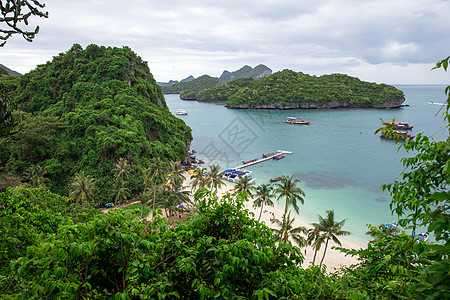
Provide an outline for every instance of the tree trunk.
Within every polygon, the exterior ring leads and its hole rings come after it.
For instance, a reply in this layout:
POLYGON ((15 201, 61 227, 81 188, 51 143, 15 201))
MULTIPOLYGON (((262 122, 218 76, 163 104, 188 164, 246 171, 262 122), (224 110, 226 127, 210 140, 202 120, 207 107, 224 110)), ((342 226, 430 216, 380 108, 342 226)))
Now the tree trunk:
POLYGON ((153 205, 153 211, 155 210, 156 196, 156 181, 155 179, 154 190, 153 205))
POLYGON ((263 203, 261 206, 260 214, 258 220, 259 223, 261 217, 263 208, 263 203))
POLYGON ((321 269, 324 260, 328 244, 329 240, 329 238, 327 238, 325 247, 324 252, 322 259, 320 263, 320 267, 321 269))
POLYGON ((315 261, 318 250, 318 248, 315 248, 315 254, 314 252, 313 263, 312 261, 313 265, 315 265, 315 261))

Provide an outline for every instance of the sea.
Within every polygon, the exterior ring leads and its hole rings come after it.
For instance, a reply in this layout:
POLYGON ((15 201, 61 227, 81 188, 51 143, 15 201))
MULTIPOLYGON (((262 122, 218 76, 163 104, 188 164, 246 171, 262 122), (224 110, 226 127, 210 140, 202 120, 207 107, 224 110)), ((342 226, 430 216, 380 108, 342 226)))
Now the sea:
MULTIPOLYGON (((394 109, 321 109, 299 110, 255 110, 229 109, 225 107, 223 102, 212 103, 181 100, 177 94, 165 95, 166 102, 173 115, 179 108, 188 111, 187 115, 178 115, 192 130, 193 140, 190 149, 195 151, 196 160, 204 160, 205 165, 218 164, 224 169, 236 167, 246 161, 259 157, 263 154, 276 150, 285 150, 293 153, 278 161, 270 160, 246 167, 256 178, 256 184, 269 183, 269 179, 282 175, 293 175, 300 180, 300 186, 305 193, 304 202, 297 217, 311 223, 318 221, 318 215, 325 216, 327 210, 333 209, 337 220, 347 219, 343 229, 352 233, 349 239, 359 243, 365 243, 370 239, 365 233, 368 229, 368 224, 375 225, 396 222, 398 218, 391 214, 389 206, 391 199, 389 193, 381 190, 380 186, 401 179, 401 174, 405 169, 401 162, 402 157, 411 156, 392 140, 381 139, 374 131, 380 127, 382 120, 389 121, 395 116, 396 121, 407 122, 414 126, 410 134, 422 133, 437 141, 447 139, 448 134, 443 117, 444 108, 441 104, 445 102, 445 85, 393 85, 404 92, 406 100, 403 107, 394 109), (286 124, 286 117, 300 117, 310 121, 309 125, 286 124)), ((277 205, 284 207, 284 203, 281 199, 277 205)))

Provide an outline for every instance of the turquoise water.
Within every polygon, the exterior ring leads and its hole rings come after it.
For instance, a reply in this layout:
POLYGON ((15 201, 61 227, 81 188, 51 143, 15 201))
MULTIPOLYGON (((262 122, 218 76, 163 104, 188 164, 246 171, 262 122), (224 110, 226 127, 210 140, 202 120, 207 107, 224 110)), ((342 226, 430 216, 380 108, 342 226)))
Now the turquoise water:
POLYGON ((447 139, 447 133, 442 116, 441 106, 429 104, 428 101, 441 102, 445 101, 444 86, 438 85, 400 85, 395 86, 405 92, 407 107, 387 110, 373 109, 297 110, 235 110, 225 108, 222 103, 206 103, 180 100, 178 95, 166 95, 166 101, 173 114, 178 109, 183 108, 188 112, 188 116, 180 116, 192 129, 194 139, 191 148, 197 152, 196 156, 207 164, 219 164, 224 168, 237 167, 244 160, 249 160, 271 151, 280 149, 294 152, 278 162, 271 160, 245 168, 252 171, 257 184, 268 183, 270 178, 284 174, 292 175, 301 180, 300 186, 305 192, 305 203, 300 208, 299 217, 309 222, 317 222, 317 214, 324 215, 327 209, 334 209, 336 216, 339 220, 347 218, 344 229, 353 232, 352 239, 358 242, 364 242, 368 240, 364 234, 367 230, 366 223, 374 225, 396 221, 396 217, 390 214, 389 206, 390 198, 388 194, 380 190, 380 185, 391 182, 396 179, 403 170, 400 160, 405 154, 393 141, 381 139, 373 134, 380 125, 380 119, 389 120, 393 117, 398 121, 405 121, 414 126, 413 135, 422 132, 438 140, 447 139), (297 116, 311 121, 310 125, 285 124, 287 116, 297 116))

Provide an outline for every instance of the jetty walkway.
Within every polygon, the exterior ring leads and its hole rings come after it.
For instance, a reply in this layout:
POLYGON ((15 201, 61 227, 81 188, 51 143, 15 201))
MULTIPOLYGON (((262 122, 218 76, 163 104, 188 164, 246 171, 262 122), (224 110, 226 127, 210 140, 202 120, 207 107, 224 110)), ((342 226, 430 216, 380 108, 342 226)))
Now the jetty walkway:
POLYGON ((274 154, 267 157, 263 157, 259 158, 259 157, 254 161, 244 164, 234 168, 232 169, 239 169, 265 161, 272 159, 273 159, 274 156, 280 154, 292 154, 293 152, 282 150, 276 150, 274 154))

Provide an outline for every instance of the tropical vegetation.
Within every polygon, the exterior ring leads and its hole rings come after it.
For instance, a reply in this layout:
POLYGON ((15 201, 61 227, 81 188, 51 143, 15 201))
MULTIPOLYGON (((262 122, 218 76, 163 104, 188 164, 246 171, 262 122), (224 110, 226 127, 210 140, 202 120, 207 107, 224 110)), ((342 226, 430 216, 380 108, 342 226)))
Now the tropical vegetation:
POLYGON ((357 78, 342 74, 325 75, 318 77, 286 69, 267 76, 259 80, 248 79, 238 79, 198 92, 191 91, 181 95, 182 98, 193 99, 203 101, 209 100, 218 101, 226 101, 226 106, 230 108, 318 108, 355 107, 398 107, 403 103, 405 98, 403 92, 390 85, 365 82, 357 78))

